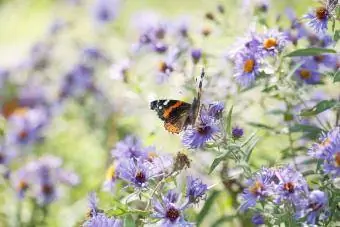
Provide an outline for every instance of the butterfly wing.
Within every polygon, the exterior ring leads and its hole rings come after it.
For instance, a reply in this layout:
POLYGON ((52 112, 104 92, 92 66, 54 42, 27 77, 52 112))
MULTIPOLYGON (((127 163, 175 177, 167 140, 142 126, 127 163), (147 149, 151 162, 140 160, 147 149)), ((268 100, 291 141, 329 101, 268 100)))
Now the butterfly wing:
POLYGON ((187 125, 189 119, 189 115, 191 110, 191 104, 178 100, 155 100, 150 103, 150 107, 151 109, 156 111, 158 115, 159 118, 164 121, 164 126, 166 130, 172 133, 177 133, 181 132, 183 128, 187 125))

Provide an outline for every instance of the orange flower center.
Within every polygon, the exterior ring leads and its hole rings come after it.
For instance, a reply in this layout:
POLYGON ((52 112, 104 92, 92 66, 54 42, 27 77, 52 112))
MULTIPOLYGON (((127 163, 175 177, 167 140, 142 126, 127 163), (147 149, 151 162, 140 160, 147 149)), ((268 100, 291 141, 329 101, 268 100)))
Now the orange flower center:
POLYGON ((155 152, 148 152, 148 161, 152 162, 157 156, 158 158, 158 154, 155 152))
POLYGON ((245 61, 244 66, 244 72, 248 73, 252 72, 254 68, 255 62, 253 59, 249 59, 245 61))
POLYGON ((264 48, 269 49, 278 45, 277 42, 278 41, 274 38, 269 38, 267 39, 263 42, 263 44, 264 48))
POLYGON ((293 193, 295 188, 294 184, 292 182, 288 182, 286 183, 285 183, 283 187, 285 188, 283 189, 289 192, 289 193, 293 193))
POLYGON ((328 14, 328 12, 326 8, 324 7, 318 7, 316 10, 316 16, 319 20, 323 20, 327 18, 328 14))
POLYGON ((335 158, 335 165, 338 167, 340 167, 340 151, 338 151, 335 155, 334 160, 335 158))
POLYGON ((306 69, 302 69, 300 72, 300 74, 301 78, 305 80, 310 78, 311 76, 311 72, 310 71, 306 69))

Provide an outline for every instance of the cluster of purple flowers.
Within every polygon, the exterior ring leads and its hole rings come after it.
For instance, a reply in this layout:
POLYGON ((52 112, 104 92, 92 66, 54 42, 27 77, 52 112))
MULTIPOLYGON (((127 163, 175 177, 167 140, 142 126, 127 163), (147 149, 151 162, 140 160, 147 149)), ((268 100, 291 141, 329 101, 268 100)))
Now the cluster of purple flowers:
MULTIPOLYGON (((107 174, 107 178, 104 184, 104 189, 112 192, 115 184, 118 179, 122 180, 132 187, 139 193, 146 192, 150 192, 157 189, 153 189, 157 183, 170 176, 173 171, 177 171, 174 166, 171 156, 161 154, 152 147, 144 147, 136 136, 127 136, 125 139, 117 143, 115 149, 112 150, 112 154, 115 159, 114 164, 109 167, 107 174)), ((190 224, 185 221, 183 212, 192 204, 196 204, 205 196, 208 189, 207 185, 203 183, 199 178, 194 178, 188 175, 186 189, 185 200, 181 202, 180 194, 172 190, 168 190, 165 195, 160 198, 156 196, 152 198, 153 209, 155 213, 151 217, 162 221, 162 225, 167 226, 187 226, 190 224)), ((107 219, 106 217, 100 217, 102 218, 107 219)), ((97 209, 91 209, 95 211, 97 209)))
POLYGON ((28 163, 24 166, 12 173, 11 173, 9 177, 13 187, 17 193, 18 197, 21 199, 28 197, 34 198, 38 204, 44 206, 49 204, 57 199, 60 195, 60 183, 69 186, 76 186, 79 182, 79 177, 74 173, 70 171, 66 170, 62 168, 62 161, 60 158, 53 156, 43 156, 38 159, 28 163))
POLYGON ((319 140, 319 143, 314 143, 310 149, 309 148, 308 154, 315 158, 319 159, 319 160, 323 161, 322 170, 325 174, 329 174, 334 178, 336 178, 340 176, 340 127, 336 127, 327 133, 322 136, 319 140))
MULTIPOLYGON (((286 166, 279 168, 262 168, 259 172, 255 173, 251 179, 247 181, 247 186, 242 196, 242 203, 240 209, 243 212, 250 208, 255 207, 257 203, 270 203, 275 206, 279 206, 282 209, 289 209, 283 212, 290 212, 294 211, 296 220, 307 218, 306 219, 307 224, 316 224, 327 217, 329 208, 328 207, 328 198, 326 193, 319 190, 314 190, 310 191, 307 183, 302 174, 295 170, 290 166, 286 166)), ((255 224, 260 220, 259 215, 262 217, 261 222, 266 215, 265 213, 261 214, 256 213, 253 218, 255 224)))
POLYGON ((197 118, 197 122, 193 126, 189 126, 184 132, 182 139, 182 144, 188 148, 194 149, 201 148, 208 142, 213 140, 217 138, 220 131, 220 122, 223 110, 224 110, 224 104, 221 102, 214 102, 208 105, 208 110, 202 109, 199 114, 197 118))
POLYGON ((185 197, 185 201, 181 203, 180 196, 181 195, 174 190, 169 190, 161 199, 153 198, 153 208, 155 212, 154 218, 161 219, 162 226, 190 226, 194 224, 186 222, 183 215, 184 210, 188 208, 190 205, 198 203, 201 199, 205 196, 208 189, 207 185, 203 183, 199 178, 194 178, 188 175, 187 179, 186 192, 185 197))
POLYGON ((265 32, 266 33, 259 34, 252 30, 245 38, 239 40, 235 45, 235 49, 229 52, 229 58, 234 62, 235 68, 234 67, 235 72, 234 76, 237 83, 243 87, 247 87, 253 84, 255 80, 264 70, 266 66, 264 60, 268 57, 276 57, 282 52, 286 45, 287 38, 283 32, 279 32, 278 30, 273 29, 265 32))

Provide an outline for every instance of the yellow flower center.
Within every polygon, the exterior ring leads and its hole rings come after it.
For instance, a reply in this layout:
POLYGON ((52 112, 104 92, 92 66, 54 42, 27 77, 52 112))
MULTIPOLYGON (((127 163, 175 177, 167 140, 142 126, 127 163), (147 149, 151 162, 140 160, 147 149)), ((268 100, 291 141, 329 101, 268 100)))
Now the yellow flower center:
POLYGON ((114 165, 112 165, 107 169, 106 174, 106 179, 109 181, 114 180, 116 177, 116 171, 115 171, 116 169, 114 165))
POLYGON ((269 38, 267 39, 263 42, 263 44, 264 48, 269 49, 278 45, 277 42, 278 41, 274 38, 269 38))
POLYGON ((263 190, 263 184, 261 182, 257 181, 249 188, 249 190, 250 192, 255 195, 259 193, 259 192, 263 190))
POLYGON ((300 72, 300 74, 301 78, 305 80, 310 78, 311 76, 311 72, 310 71, 306 69, 302 69, 300 72))
POLYGON ((27 182, 23 181, 22 179, 18 184, 18 190, 21 191, 26 191, 24 190, 28 189, 28 185, 27 182))
POLYGON ((253 59, 249 59, 245 61, 244 66, 244 72, 248 73, 252 72, 254 68, 255 62, 253 59))

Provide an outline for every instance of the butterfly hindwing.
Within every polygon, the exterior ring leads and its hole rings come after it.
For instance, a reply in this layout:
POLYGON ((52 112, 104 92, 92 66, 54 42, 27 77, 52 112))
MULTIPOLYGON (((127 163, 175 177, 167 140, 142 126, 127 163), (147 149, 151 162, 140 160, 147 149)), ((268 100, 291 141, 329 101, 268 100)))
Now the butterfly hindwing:
POLYGON ((189 116, 191 109, 191 104, 178 100, 156 100, 150 103, 150 105, 151 109, 156 111, 160 119, 164 120, 164 126, 167 131, 174 133, 178 133, 181 131, 188 121, 189 116))

